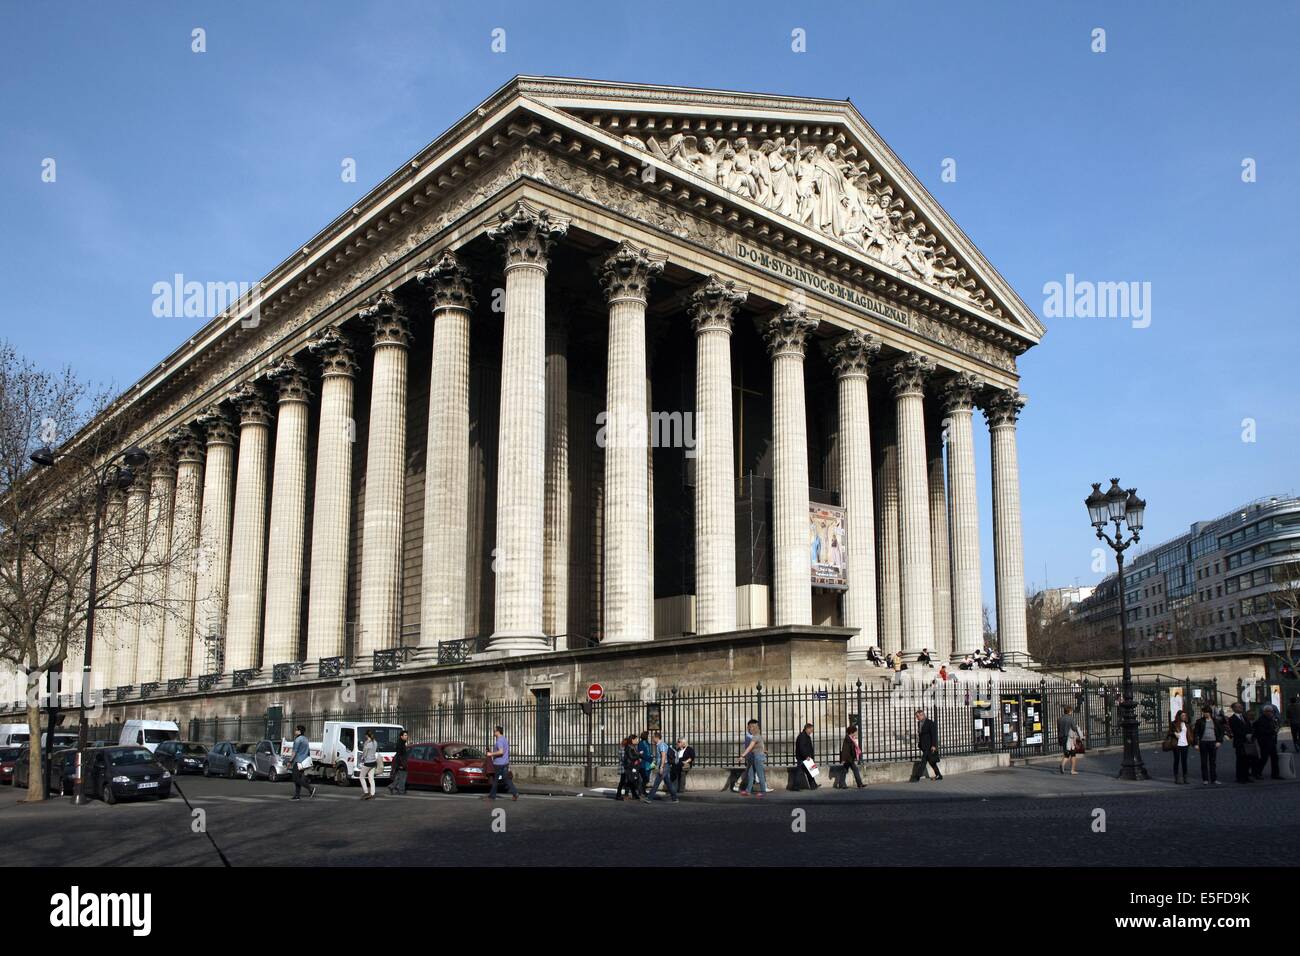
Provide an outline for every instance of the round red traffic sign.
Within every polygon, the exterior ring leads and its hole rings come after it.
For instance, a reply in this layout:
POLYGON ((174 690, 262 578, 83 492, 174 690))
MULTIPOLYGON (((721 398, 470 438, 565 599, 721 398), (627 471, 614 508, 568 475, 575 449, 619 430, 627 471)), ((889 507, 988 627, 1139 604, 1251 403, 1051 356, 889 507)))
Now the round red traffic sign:
POLYGON ((589 686, 587 693, 588 699, 593 702, 597 702, 603 698, 604 692, 603 686, 598 683, 594 683, 589 686))

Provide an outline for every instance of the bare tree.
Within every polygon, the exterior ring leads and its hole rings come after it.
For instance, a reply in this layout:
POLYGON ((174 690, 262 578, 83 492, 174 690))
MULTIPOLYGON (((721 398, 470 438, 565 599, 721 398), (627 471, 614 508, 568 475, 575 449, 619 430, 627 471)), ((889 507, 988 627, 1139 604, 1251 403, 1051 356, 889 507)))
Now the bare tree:
POLYGON ((1087 660, 1087 644, 1082 640, 1083 630, 1075 624, 1068 605, 1052 602, 1047 598, 1048 592, 1040 591, 1031 596, 1027 604, 1027 644, 1029 655, 1036 661, 1044 665, 1057 666, 1087 660))
POLYGON ((1241 629, 1243 643, 1267 653, 1289 668, 1293 675, 1297 672, 1297 653, 1300 649, 1300 561, 1294 560, 1270 568, 1271 590, 1249 600, 1249 610, 1244 616, 1241 629))
MULTIPOLYGON (((106 395, 94 391, 70 369, 48 372, 18 354, 11 345, 0 341, 0 659, 25 676, 25 705, 30 740, 28 801, 44 800, 45 778, 41 768, 41 703, 51 671, 60 671, 71 653, 82 654, 87 623, 92 532, 99 513, 98 481, 103 463, 118 451, 127 435, 105 425, 106 395), (46 468, 32 463, 32 452, 63 443, 56 460, 46 468)), ((122 475, 134 478, 136 491, 111 510, 123 528, 139 533, 124 534, 108 519, 102 535, 96 597, 97 633, 116 642, 122 653, 134 653, 130 628, 106 629, 110 622, 136 620, 141 613, 168 613, 165 591, 166 569, 178 560, 193 561, 193 555, 172 554, 168 521, 147 522, 146 497, 138 492, 147 475, 122 475)))

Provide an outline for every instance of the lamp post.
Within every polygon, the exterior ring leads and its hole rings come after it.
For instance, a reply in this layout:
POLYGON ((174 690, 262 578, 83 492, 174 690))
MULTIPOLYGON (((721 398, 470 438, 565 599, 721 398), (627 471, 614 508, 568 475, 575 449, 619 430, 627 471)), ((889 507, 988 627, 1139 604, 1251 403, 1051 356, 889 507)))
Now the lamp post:
MULTIPOLYGON (((92 521, 92 541, 88 579, 88 591, 82 680, 79 704, 79 724, 77 754, 77 782, 74 800, 74 805, 86 805, 89 801, 85 793, 85 753, 88 742, 87 700, 90 693, 95 613, 97 602, 97 582, 102 516, 109 487, 125 490, 134 480, 136 470, 145 466, 149 459, 148 454, 138 446, 131 446, 106 460, 92 472, 94 479, 94 511, 92 521)), ((55 450, 47 446, 32 452, 30 458, 33 463, 45 467, 52 467, 60 456, 55 450)), ((47 769, 52 764, 53 726, 48 733, 47 748, 47 769)), ((49 769, 46 770, 46 790, 49 797, 49 769)))
POLYGON ((1129 644, 1127 636, 1127 621, 1124 576, 1124 551, 1139 540, 1144 518, 1145 501, 1137 497, 1135 489, 1121 489, 1117 478, 1113 478, 1110 489, 1105 493, 1100 492, 1100 483, 1092 483, 1092 493, 1084 500, 1090 519, 1098 538, 1106 542, 1114 552, 1117 561, 1122 661, 1121 701, 1119 707, 1124 754, 1118 778, 1135 781, 1149 779, 1141 758, 1138 738, 1139 726, 1133 694, 1129 644), (1114 523, 1113 537, 1104 530, 1108 523, 1114 523), (1128 538, 1123 537, 1126 524, 1130 533, 1128 538))

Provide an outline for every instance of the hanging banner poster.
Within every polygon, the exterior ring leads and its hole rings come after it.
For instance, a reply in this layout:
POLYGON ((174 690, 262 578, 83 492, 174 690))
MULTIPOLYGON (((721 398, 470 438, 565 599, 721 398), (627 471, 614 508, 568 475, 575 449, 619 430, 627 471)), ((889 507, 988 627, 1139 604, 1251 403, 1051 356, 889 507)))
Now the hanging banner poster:
POLYGON ((810 559, 811 583, 813 587, 833 589, 847 589, 845 534, 845 510, 839 507, 810 503, 810 559))

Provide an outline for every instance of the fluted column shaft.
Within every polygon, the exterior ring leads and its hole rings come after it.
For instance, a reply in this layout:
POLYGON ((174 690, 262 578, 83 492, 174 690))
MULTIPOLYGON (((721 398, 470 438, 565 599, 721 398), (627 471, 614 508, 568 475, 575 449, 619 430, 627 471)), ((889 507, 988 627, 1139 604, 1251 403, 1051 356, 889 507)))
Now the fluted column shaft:
POLYGON ((116 629, 117 650, 114 657, 114 686, 135 685, 141 621, 141 606, 144 590, 142 569, 148 524, 148 474, 139 471, 127 494, 125 508, 125 529, 120 574, 126 576, 118 593, 121 610, 116 629))
POLYGON ((120 600, 116 584, 120 576, 124 543, 125 503, 121 494, 115 491, 109 497, 105 510, 101 534, 101 566, 99 572, 99 585, 107 595, 106 606, 96 614, 93 657, 97 685, 101 687, 115 687, 115 660, 118 649, 116 636, 121 617, 116 607, 120 600), (109 594, 105 584, 114 589, 109 594))
POLYGON ((881 347, 872 335, 853 331, 834 343, 830 355, 838 383, 838 439, 839 489, 845 512, 847 590, 843 602, 844 626, 859 628, 859 633, 849 640, 848 653, 851 660, 865 659, 868 649, 878 645, 874 506, 868 378, 870 366, 881 347))
POLYGON ((695 452, 695 631, 701 635, 737 629, 734 454, 731 360, 731 337, 735 310, 747 299, 747 292, 737 290, 734 283, 711 276, 691 294, 689 310, 696 335, 695 452))
POLYGON ((230 421, 223 412, 214 409, 200 421, 206 432, 206 460, 200 522, 200 542, 196 573, 196 602, 189 674, 195 676, 222 669, 220 662, 209 661, 209 640, 218 647, 225 631, 232 522, 232 476, 235 458, 235 431, 230 421))
POLYGON ((803 306, 791 304, 767 321, 761 329, 773 364, 773 435, 773 625, 808 625, 812 624, 808 458, 804 377, 804 354, 808 338, 818 325, 803 306))
POLYGON ((378 294, 361 314, 373 329, 374 349, 362 531, 360 606, 355 655, 359 662, 371 658, 374 652, 399 646, 402 574, 402 542, 404 503, 408 348, 410 340, 408 318, 400 303, 390 292, 378 294))
POLYGON ((166 564, 170 541, 176 479, 176 467, 169 445, 159 444, 150 448, 150 491, 142 576, 142 600, 135 680, 136 684, 159 682, 163 675, 164 632, 168 606, 166 564))
POLYGON ((568 423, 568 363, 567 352, 569 315, 552 316, 546 327, 546 439, 544 545, 544 580, 543 633, 554 638, 558 650, 568 647, 568 606, 570 543, 570 495, 568 423))
POLYGON ((878 612, 880 648, 887 655, 902 650, 902 626, 900 576, 900 517, 898 448, 896 415, 890 415, 882 427, 884 433, 881 448, 881 458, 877 472, 877 498, 879 502, 880 516, 878 531, 878 612))
POLYGON ((249 383, 239 389, 233 399, 240 413, 240 445, 236 471, 234 512, 229 579, 229 595, 223 670, 229 672, 259 667, 260 662, 263 600, 266 575, 267 506, 266 501, 271 414, 268 403, 259 386, 249 383))
POLYGON ((900 583, 902 622, 902 649, 905 655, 914 657, 933 643, 933 588, 931 538, 923 397, 924 382, 933 371, 934 365, 919 354, 910 353, 891 367, 891 380, 896 401, 899 471, 900 532, 900 583))
POLYGON ((285 359, 273 372, 278 401, 274 466, 272 474, 270 528, 268 545, 263 662, 269 666, 301 659, 302 596, 305 561, 307 456, 310 392, 306 375, 294 359, 285 359))
POLYGON ((933 587, 933 643, 930 648, 934 662, 949 660, 953 648, 951 559, 942 422, 932 417, 926 427, 928 492, 931 535, 931 560, 933 587))
POLYGON ((322 378, 314 492, 308 608, 307 661, 343 656, 346 649, 349 532, 352 518, 352 459, 356 433, 353 406, 354 379, 357 368, 354 353, 345 335, 331 326, 314 337, 308 346, 322 364, 322 378))
POLYGON ((465 573, 467 565, 468 523, 466 504, 469 491, 469 437, 470 320, 473 303, 469 273, 449 251, 417 278, 429 297, 432 313, 433 331, 424 500, 423 557, 420 642, 424 647, 465 637, 467 624, 465 573))
POLYGON ((997 393, 986 405, 985 411, 990 431, 990 452, 992 468, 995 581, 997 612, 997 628, 1001 651, 1005 654, 1027 654, 1027 630, 1016 427, 1016 422, 1026 400, 1018 391, 1009 390, 997 393))
POLYGON ((625 242, 604 262, 600 276, 609 302, 609 323, 605 434, 605 643, 614 644, 645 641, 653 639, 653 610, 646 579, 649 573, 649 474, 647 464, 649 411, 646 381, 647 362, 645 313, 648 287, 652 277, 662 272, 664 260, 625 242))
POLYGON ((500 222, 488 233, 505 247, 505 309, 499 421, 497 497, 497 541, 493 556, 495 575, 494 631, 489 650, 506 653, 543 651, 547 646, 543 628, 543 595, 545 459, 545 291, 548 254, 554 239, 565 233, 568 225, 520 202, 501 214, 500 222))
POLYGON ((948 420, 948 449, 949 507, 952 547, 953 623, 954 657, 962 657, 979 649, 983 644, 980 552, 978 506, 972 425, 974 396, 982 384, 973 376, 963 373, 949 383, 943 394, 948 420))
POLYGON ((190 675, 190 657, 193 641, 198 558, 200 514, 203 477, 203 445, 191 429, 185 428, 174 434, 172 442, 178 456, 167 579, 169 611, 164 622, 161 679, 183 678, 190 675))

